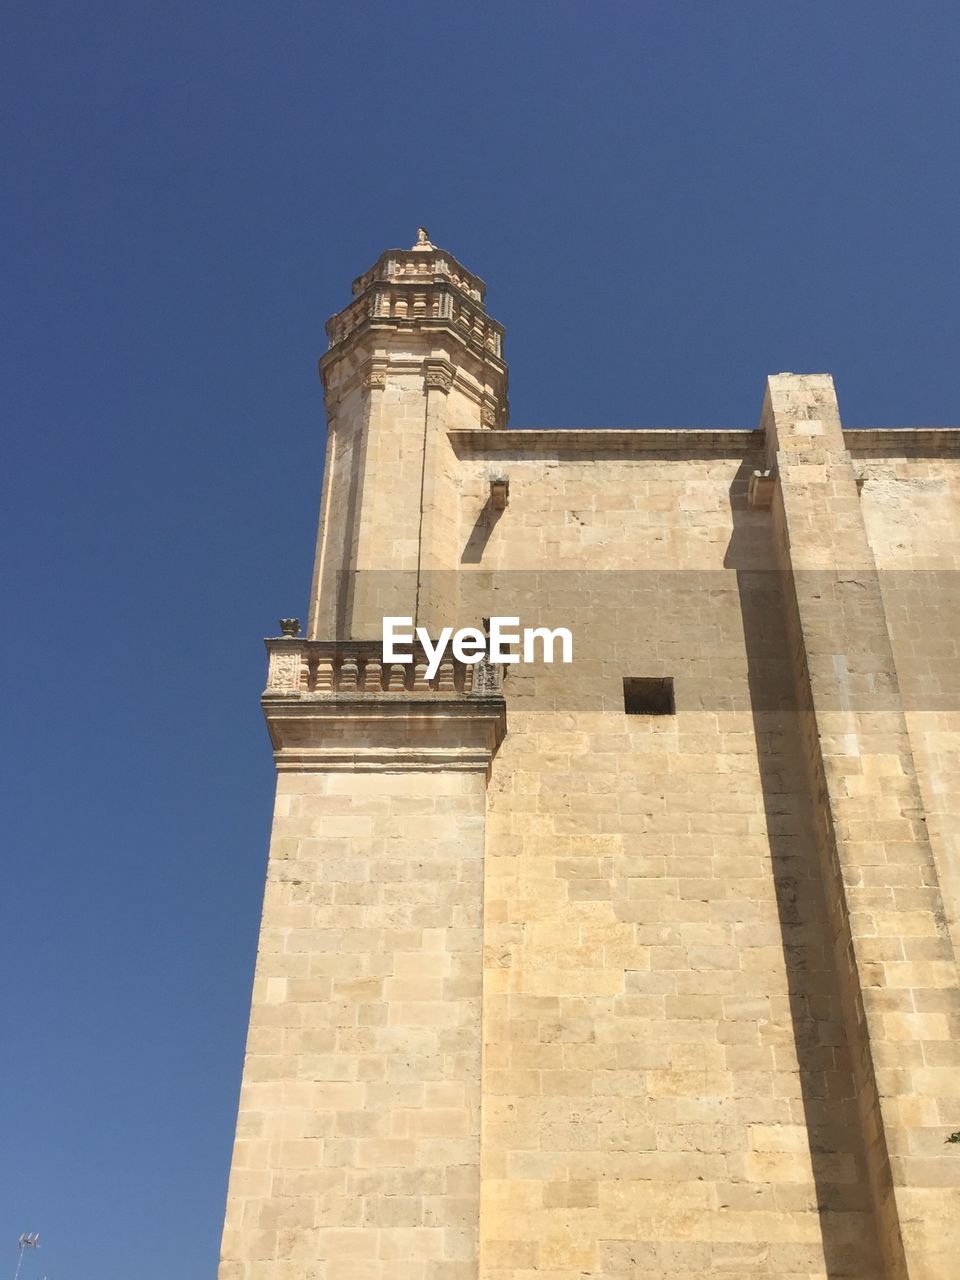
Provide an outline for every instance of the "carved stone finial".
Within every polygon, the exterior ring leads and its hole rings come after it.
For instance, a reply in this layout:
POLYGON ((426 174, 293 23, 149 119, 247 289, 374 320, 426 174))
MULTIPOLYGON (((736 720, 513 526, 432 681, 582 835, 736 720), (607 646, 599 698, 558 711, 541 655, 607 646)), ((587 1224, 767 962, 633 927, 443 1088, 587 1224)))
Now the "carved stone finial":
POLYGON ((435 247, 429 240, 427 229, 422 226, 418 228, 416 243, 412 247, 413 250, 425 250, 429 251, 434 249, 435 247))
POLYGON ((294 638, 299 635, 301 627, 300 620, 296 618, 283 618, 279 620, 282 635, 287 638, 294 638))

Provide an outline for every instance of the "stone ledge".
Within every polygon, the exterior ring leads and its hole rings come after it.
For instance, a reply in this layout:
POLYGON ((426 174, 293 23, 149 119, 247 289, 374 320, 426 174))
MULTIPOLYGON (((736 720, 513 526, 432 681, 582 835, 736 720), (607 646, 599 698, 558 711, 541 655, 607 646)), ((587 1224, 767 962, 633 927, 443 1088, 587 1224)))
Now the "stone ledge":
POLYGON ((355 339, 370 333, 417 332, 427 334, 447 334, 463 347, 481 358, 504 377, 507 372, 502 356, 502 334, 494 321, 479 311, 484 323, 474 323, 464 316, 462 324, 448 317, 413 314, 392 316, 372 315, 360 308, 357 302, 340 315, 344 317, 340 326, 331 330, 330 347, 320 358, 318 364, 321 376, 325 378, 328 369, 341 358, 347 339, 355 339))
POLYGON ((381 771, 422 771, 451 770, 489 773, 491 762, 506 732, 506 704, 501 695, 436 696, 431 694, 328 696, 266 692, 261 701, 273 745, 278 770, 304 772, 338 770, 381 771))
POLYGON ((448 431, 448 437, 455 450, 460 454, 523 453, 538 456, 553 454, 588 453, 596 455, 620 456, 634 454, 690 456, 741 455, 762 450, 763 433, 755 429, 614 429, 600 428, 494 429, 456 428, 448 431))
MULTIPOLYGON (((697 457, 747 453, 762 450, 765 433, 760 429, 610 428, 577 428, 504 428, 481 430, 474 428, 455 428, 448 431, 448 437, 456 450, 462 454, 481 453, 527 452, 532 455, 584 452, 619 456, 633 454, 661 454, 697 457)), ((893 455, 908 454, 952 455, 960 453, 960 427, 844 428, 844 444, 853 453, 875 452, 893 455)))
POLYGON ((960 454, 960 427, 937 427, 905 428, 864 428, 844 429, 843 434, 845 445, 852 454, 875 453, 888 456, 897 456, 909 454, 938 456, 960 454))

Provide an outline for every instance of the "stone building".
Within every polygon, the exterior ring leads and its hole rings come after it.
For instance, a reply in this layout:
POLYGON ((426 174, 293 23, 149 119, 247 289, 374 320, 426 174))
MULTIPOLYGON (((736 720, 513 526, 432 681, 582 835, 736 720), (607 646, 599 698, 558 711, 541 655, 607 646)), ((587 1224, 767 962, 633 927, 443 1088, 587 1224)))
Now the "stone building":
POLYGON ((960 940, 960 590, 960 429, 843 430, 830 376, 774 374, 767 384, 758 430, 509 430, 502 327, 485 312, 484 283, 422 235, 411 251, 388 251, 353 284, 353 301, 328 323, 330 348, 320 361, 329 426, 319 537, 307 632, 271 639, 264 706, 278 769, 276 805, 219 1280, 675 1280, 710 1277, 950 1280, 960 1270, 960 1088, 960 991, 954 941, 960 940), (383 661, 383 615, 408 615, 431 632, 500 615, 573 632, 574 662, 498 665, 445 658, 437 672, 383 661))

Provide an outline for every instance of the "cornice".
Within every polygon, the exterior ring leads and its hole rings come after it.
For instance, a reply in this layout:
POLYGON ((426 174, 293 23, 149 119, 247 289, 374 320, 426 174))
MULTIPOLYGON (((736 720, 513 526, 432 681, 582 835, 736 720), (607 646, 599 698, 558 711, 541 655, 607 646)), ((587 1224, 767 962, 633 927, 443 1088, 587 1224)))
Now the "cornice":
POLYGON ((492 369, 498 375, 503 368, 503 388, 498 395, 491 395, 477 377, 477 371, 472 378, 465 367, 443 356, 395 356, 378 354, 358 362, 332 384, 325 377, 324 386, 328 411, 332 412, 339 401, 358 384, 367 392, 385 391, 391 375, 422 376, 424 390, 437 390, 447 394, 454 388, 479 407, 481 421, 485 427, 498 427, 507 420, 508 408, 505 366, 497 366, 485 359, 480 374, 492 369))
POLYGON ((506 731, 506 705, 502 696, 441 696, 411 693, 381 696, 336 694, 331 696, 265 693, 261 701, 273 745, 277 771, 466 771, 487 773, 506 731))
POLYGON ((530 456, 567 456, 579 454, 609 457, 644 455, 657 455, 698 457, 751 455, 762 450, 763 434, 760 430, 645 429, 483 429, 450 429, 447 436, 459 454, 530 456))
POLYGON ((864 428, 844 429, 843 434, 845 444, 850 453, 859 456, 870 453, 880 456, 950 456, 960 453, 960 427, 922 427, 918 428, 864 428))
MULTIPOLYGON (((696 457, 751 454, 762 450, 766 436, 761 429, 647 429, 573 428, 497 429, 455 428, 447 432, 452 443, 460 453, 504 454, 540 456, 583 453, 606 456, 663 454, 696 457)), ((854 455, 872 454, 895 456, 951 456, 960 453, 960 427, 934 428, 848 428, 843 431, 844 446, 854 455)))
POLYGON ((487 288, 484 281, 465 267, 448 251, 431 246, 428 250, 421 247, 385 250, 373 266, 353 281, 352 294, 356 298, 377 282, 421 285, 425 282, 449 283, 474 302, 483 304, 487 288))
POLYGON ((321 377, 325 382, 328 370, 352 350, 365 337, 379 335, 385 336, 401 333, 432 335, 445 334, 465 351, 504 378, 507 374, 507 367, 500 353, 500 349, 470 330, 463 329, 446 318, 426 317, 393 318, 371 316, 361 320, 339 341, 320 357, 318 364, 321 377))

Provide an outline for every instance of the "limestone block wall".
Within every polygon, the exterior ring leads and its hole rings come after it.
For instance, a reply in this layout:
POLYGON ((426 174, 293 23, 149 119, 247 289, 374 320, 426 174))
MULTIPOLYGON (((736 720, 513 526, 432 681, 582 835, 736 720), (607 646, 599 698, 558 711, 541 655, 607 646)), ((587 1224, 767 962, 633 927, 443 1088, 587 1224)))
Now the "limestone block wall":
POLYGON ((483 773, 280 773, 219 1280, 476 1280, 479 1187, 481 908, 484 831, 483 773))
POLYGON ((875 1277, 878 1273, 874 1230, 820 888, 802 815, 806 804, 791 734, 767 723, 759 738, 751 714, 679 710, 675 723, 639 722, 619 715, 514 715, 491 785, 485 892, 484 1121, 482 1150, 481 1273, 487 1280, 661 1279, 710 1275, 875 1277))
POLYGON ((327 438, 331 480, 325 492, 332 515, 324 515, 316 565, 311 634, 318 638, 366 638, 378 634, 378 620, 383 614, 412 612, 415 606, 415 571, 418 564, 421 528, 420 501, 423 482, 427 400, 422 369, 423 353, 403 352, 403 368, 393 371, 389 380, 381 370, 370 371, 369 361, 350 371, 343 388, 339 386, 327 438), (355 580, 355 572, 389 566, 396 576, 355 580))
MULTIPOLYGON (((881 1274, 858 1115, 802 758, 779 573, 772 570, 771 520, 746 502, 750 473, 762 462, 749 438, 697 458, 614 440, 583 458, 532 439, 488 448, 510 476, 511 499, 473 563, 478 595, 540 622, 569 625, 576 636, 574 667, 512 670, 505 681, 510 730, 495 761, 488 796, 484 931, 484 1050, 480 1275, 486 1280, 666 1280, 709 1275, 870 1278, 881 1274), (625 716, 621 680, 630 676, 674 676, 678 714, 662 718, 625 716)), ((491 459, 477 440, 464 444, 462 546, 471 545, 491 459)))
POLYGON ((370 608, 384 612, 383 556, 425 611, 466 624, 494 611, 574 631, 575 665, 510 669, 504 686, 510 725, 486 785, 480 772, 281 773, 220 1280, 338 1280, 395 1275, 413 1280, 675 1280, 710 1275, 947 1280, 952 1166, 942 1152, 944 1126, 960 1127, 948 1061, 957 973, 946 974, 931 897, 940 871, 949 915, 956 915, 957 713, 951 701, 955 629, 922 625, 954 565, 957 475, 937 461, 881 456, 860 439, 853 464, 812 435, 819 421, 788 406, 779 440, 754 433, 511 433, 450 427, 448 387, 425 387, 422 372, 371 390, 364 432, 383 414, 373 452, 349 435, 326 500, 329 520, 353 520, 352 564, 369 538, 370 608), (886 643, 904 690, 904 733, 859 723, 856 756, 843 743, 838 662, 878 661, 886 643), (674 678, 676 714, 659 718, 624 713, 623 677, 674 678), (422 412, 417 559, 405 539, 412 472, 404 449, 422 412), (773 460, 784 496, 774 513, 749 503, 750 476, 773 460), (808 571, 856 570, 832 616, 808 571), (499 513, 489 505, 490 476, 509 475, 511 502, 499 513), (859 594, 873 571, 877 584, 871 639, 859 594), (925 864, 916 822, 928 806, 934 861, 925 864), (341 490, 362 471, 359 496, 341 490))
POLYGON ((321 361, 330 431, 308 636, 319 641, 376 641, 384 614, 409 614, 432 631, 498 614, 573 632, 574 664, 508 667, 502 697, 473 682, 394 678, 371 648, 273 641, 266 712, 279 764, 277 800, 219 1280, 705 1280, 952 1280, 960 1247, 960 1156, 943 1139, 960 1125, 960 662, 960 440, 955 433, 843 433, 830 377, 778 375, 770 380, 761 431, 508 431, 502 329, 483 310, 484 285, 421 234, 414 249, 384 253, 328 327, 332 348, 321 361), (667 715, 624 705, 625 678, 672 679, 675 700, 667 715), (508 505, 492 502, 492 479, 509 478, 508 505))
POLYGON ((960 446, 946 452, 942 442, 926 439, 923 433, 905 432, 901 443, 893 433, 847 433, 860 481, 864 520, 878 569, 928 826, 954 947, 960 958, 960 446))
POLYGON ((347 614, 346 584, 341 577, 343 569, 351 563, 356 553, 355 535, 366 467, 365 453, 369 435, 370 392, 359 380, 344 396, 340 409, 341 423, 339 431, 328 431, 323 476, 323 493, 315 559, 307 633, 313 637, 334 638, 342 627, 339 620, 347 614))
POLYGON ((763 461, 756 432, 728 432, 533 431, 450 434, 460 461, 460 516, 458 568, 462 571, 593 570, 610 573, 641 569, 663 571, 723 569, 733 531, 732 486, 740 481, 744 496, 738 518, 738 544, 749 526, 760 539, 765 519, 747 512, 745 498, 748 473, 763 461), (503 472, 510 480, 510 504, 500 517, 483 517, 491 472, 503 472))
POLYGON ((936 1113, 940 1100, 949 1108, 955 1095, 960 988, 907 725, 879 577, 866 533, 854 470, 842 433, 832 380, 827 376, 778 375, 769 379, 764 415, 768 455, 778 474, 773 511, 785 580, 805 757, 817 802, 813 810, 823 883, 830 903, 835 954, 886 1277, 950 1277, 957 1252, 958 1168, 936 1113))
POLYGON ((314 638, 370 639, 378 636, 384 615, 408 615, 431 627, 448 620, 454 604, 455 574, 438 578, 433 594, 420 591, 421 572, 456 570, 456 529, 459 513, 457 462, 447 432, 477 425, 480 393, 453 362, 449 348, 440 340, 428 342, 412 336, 387 348, 373 340, 333 365, 328 386, 329 425, 323 506, 316 556, 308 633, 314 638))

